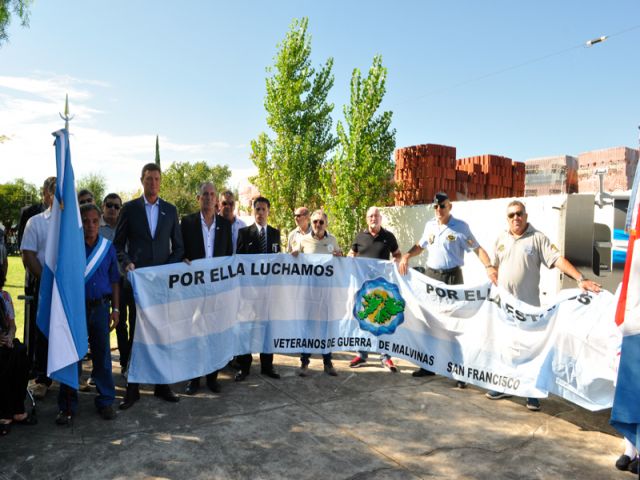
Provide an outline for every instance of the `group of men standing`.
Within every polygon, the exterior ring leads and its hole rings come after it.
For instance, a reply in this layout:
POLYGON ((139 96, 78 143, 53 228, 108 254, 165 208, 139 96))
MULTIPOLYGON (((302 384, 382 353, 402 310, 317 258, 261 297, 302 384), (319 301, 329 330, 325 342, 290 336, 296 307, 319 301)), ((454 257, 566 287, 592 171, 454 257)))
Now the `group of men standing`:
MULTIPOLYGON (((95 262, 98 266, 86 288, 87 315, 89 326, 101 324, 90 330, 90 341, 94 364, 93 375, 99 394, 95 405, 104 419, 113 418, 112 404, 115 399, 115 388, 105 378, 111 360, 106 361, 109 329, 116 328, 122 371, 126 374, 135 328, 136 315, 132 289, 126 280, 126 273, 138 268, 206 258, 243 254, 279 253, 281 249, 280 231, 267 224, 271 202, 263 197, 256 198, 252 204, 255 223, 248 227, 235 214, 235 200, 230 190, 218 195, 212 182, 202 182, 197 193, 199 211, 179 219, 176 207, 160 198, 161 170, 155 163, 144 165, 141 175, 142 196, 124 204, 116 193, 104 198, 101 211, 83 191, 78 194, 85 236, 87 258, 92 260, 99 248, 106 251, 95 262)), ((463 283, 462 270, 465 252, 473 251, 485 267, 489 280, 531 305, 539 305, 540 265, 555 267, 575 279, 583 290, 598 292, 600 286, 584 277, 562 256, 545 235, 528 223, 525 205, 513 200, 507 207, 508 229, 497 238, 493 258, 478 244, 467 223, 451 216, 452 205, 446 193, 440 192, 433 199, 434 218, 428 221, 418 242, 403 256, 393 233, 381 227, 382 218, 378 207, 370 207, 366 215, 367 228, 355 237, 347 256, 394 260, 401 274, 407 274, 410 258, 427 250, 426 275, 438 281, 453 285, 463 283)), ((335 237, 328 232, 328 218, 322 210, 311 212, 305 207, 298 207, 294 213, 296 228, 288 235, 287 252, 293 255, 315 253, 343 255, 335 237)), ((46 209, 27 222, 21 248, 27 272, 37 283, 44 263, 47 223, 51 210, 51 199, 55 190, 55 177, 46 180, 43 191, 46 209)), ((46 389, 51 381, 46 375, 46 342, 38 335, 36 342, 36 388, 46 389)), ((60 389, 58 424, 68 423, 75 413, 76 404, 68 401, 74 394, 67 389, 60 389)), ((243 381, 250 373, 252 353, 236 356, 236 381, 243 381)), ((140 399, 139 384, 129 383, 119 409, 128 409, 140 399)), ((275 379, 280 377, 273 365, 273 354, 260 353, 261 373, 275 379)), ((168 402, 178 402, 179 398, 168 385, 155 385, 154 395, 168 402)), ((218 371, 206 375, 206 385, 212 392, 219 392, 218 371)), ((325 374, 336 376, 330 352, 322 355, 325 374)), ((307 377, 311 354, 301 353, 299 374, 307 377)), ((185 393, 193 396, 200 388, 200 378, 193 378, 186 384, 185 393)), ((362 351, 349 363, 353 369, 367 363, 368 352, 362 351)), ((380 357, 382 365, 394 372, 398 370, 387 354, 380 357)), ((528 399, 527 407, 532 410, 540 409, 537 399, 528 399)), ((412 372, 415 377, 434 374, 424 368, 412 372)), ((499 392, 487 392, 490 399, 506 398, 506 394, 499 392)))

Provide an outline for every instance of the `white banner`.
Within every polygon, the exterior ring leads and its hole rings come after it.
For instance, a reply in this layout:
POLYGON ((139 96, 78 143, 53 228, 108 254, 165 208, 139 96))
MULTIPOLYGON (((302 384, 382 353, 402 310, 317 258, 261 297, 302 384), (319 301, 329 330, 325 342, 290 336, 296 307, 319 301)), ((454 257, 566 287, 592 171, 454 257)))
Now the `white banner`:
POLYGON ((327 255, 299 255, 270 254, 232 256, 135 270, 131 275, 137 306, 137 322, 129 375, 130 382, 169 384, 203 375, 225 366, 234 355, 249 353, 319 353, 366 350, 404 359, 442 375, 486 388, 526 397, 545 397, 552 392, 593 411, 612 405, 616 353, 622 339, 614 321, 615 299, 610 293, 588 294, 575 290, 562 291, 550 306, 540 308, 524 304, 506 292, 489 284, 448 286, 413 271, 402 277, 392 262, 365 259, 338 258, 327 255))

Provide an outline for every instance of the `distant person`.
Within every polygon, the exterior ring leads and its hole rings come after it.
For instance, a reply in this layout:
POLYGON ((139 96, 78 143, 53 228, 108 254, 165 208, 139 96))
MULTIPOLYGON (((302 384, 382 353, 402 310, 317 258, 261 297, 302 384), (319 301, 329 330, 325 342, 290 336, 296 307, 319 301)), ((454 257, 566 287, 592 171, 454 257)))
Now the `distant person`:
POLYGON ((122 201, 120 197, 117 193, 109 193, 104 197, 102 204, 102 213, 100 221, 100 227, 99 234, 103 237, 111 241, 113 241, 115 235, 115 231, 119 214, 122 207, 122 201))
POLYGON ((226 190, 220 194, 219 201, 220 215, 230 222, 232 231, 232 237, 233 253, 236 253, 239 230, 247 226, 243 220, 236 216, 235 211, 235 200, 233 192, 226 190))
MULTIPOLYGON (((367 210, 366 215, 367 229, 357 234, 353 242, 350 250, 347 256, 390 260, 392 257, 396 262, 400 261, 401 255, 396 238, 392 232, 382 228, 382 217, 378 208, 374 206, 367 210)), ((350 363, 350 368, 358 368, 367 362, 368 356, 368 351, 358 351, 359 355, 354 358, 350 363)), ((382 366, 393 372, 397 372, 397 368, 388 354, 381 354, 380 358, 382 366)))
POLYGON ((35 398, 39 399, 44 398, 52 381, 47 375, 48 347, 48 342, 47 338, 36 325, 36 314, 38 307, 38 300, 40 280, 45 263, 46 247, 52 206, 56 188, 56 177, 49 177, 45 182, 43 189, 43 200, 47 208, 43 212, 32 217, 26 223, 21 245, 22 258, 24 266, 33 279, 33 299, 30 303, 31 317, 29 323, 29 342, 33 339, 35 344, 34 355, 33 373, 35 377, 31 390, 35 398))
MULTIPOLYGON (((464 252, 472 251, 476 254, 486 269, 489 278, 494 285, 497 280, 497 269, 492 263, 486 251, 481 247, 472 233, 467 223, 452 216, 451 211, 453 206, 445 192, 440 192, 435 195, 433 202, 434 218, 427 222, 421 238, 408 252, 402 255, 398 268, 399 272, 403 275, 407 273, 409 260, 412 256, 416 256, 426 249, 428 253, 426 275, 434 279, 450 285, 463 284, 462 267, 464 263, 464 252)), ((427 369, 421 368, 411 374, 415 377, 421 377, 435 374, 427 369)), ((465 388, 466 384, 459 380, 456 385, 460 388, 465 388)))
POLYGON ((93 193, 90 190, 86 189, 81 189, 78 193, 77 195, 79 207, 80 206, 87 204, 94 204, 95 206, 95 201, 93 193))
MULTIPOLYGON (((221 216, 216 214, 218 210, 218 198, 215 187, 212 182, 203 182, 198 189, 197 200, 200 207, 200 211, 183 217, 181 223, 181 229, 185 250, 185 261, 214 257, 229 256, 233 255, 233 249, 230 222, 221 216)), ((215 371, 206 375, 206 385, 213 393, 218 393, 221 389, 217 380, 219 371, 215 371)), ((194 395, 200 389, 200 378, 193 378, 186 384, 185 391, 186 395, 194 395)))
MULTIPOLYGON (((336 238, 327 232, 328 222, 328 216, 321 210, 315 210, 311 216, 311 231, 300 238, 298 249, 293 250, 292 254, 296 257, 299 253, 306 254, 329 254, 337 256, 341 256, 342 252, 337 242, 336 238)), ((322 354, 324 372, 331 376, 337 376, 337 372, 332 363, 332 352, 322 354)), ((299 375, 303 377, 309 375, 310 353, 302 353, 300 356, 301 365, 299 371, 299 375)))
MULTIPOLYGON (((240 229, 238 233, 237 248, 236 254, 259 254, 276 253, 280 251, 281 239, 279 230, 274 228, 267 223, 270 209, 270 203, 267 198, 260 196, 253 201, 253 211, 255 223, 250 226, 240 229)), ((250 369, 252 362, 252 353, 247 353, 236 357, 237 363, 240 369, 235 376, 235 381, 244 381, 250 373, 250 369)), ((273 366, 273 354, 260 353, 261 374, 279 380, 280 376, 275 370, 273 366)))
MULTIPOLYGON (((507 211, 508 229, 499 235, 495 243, 493 264, 498 270, 497 284, 520 300, 530 305, 540 306, 539 286, 540 282, 540 268, 543 264, 548 268, 557 268, 566 275, 576 280, 582 291, 600 292, 600 285, 584 277, 559 251, 542 232, 535 229, 528 221, 525 205, 521 201, 514 200, 508 204, 507 211)), ((526 404, 527 409, 534 411, 540 410, 540 401, 536 398, 528 398, 526 404)), ((512 396, 500 391, 490 391, 486 395, 489 399, 496 400, 512 396)))
MULTIPOLYGON (((95 204, 85 203, 80 209, 85 246, 85 254, 88 261, 91 256, 95 266, 85 279, 85 297, 87 328, 89 344, 92 354, 92 378, 95 383, 98 394, 94 401, 97 412, 105 421, 116 418, 112 406, 115 399, 115 388, 112 372, 110 345, 110 331, 114 329, 119 322, 120 288, 120 276, 115 249, 110 241, 99 235, 101 211, 95 204)), ((61 383, 58 396, 58 413, 55 424, 68 425, 76 415, 78 407, 78 392, 65 384, 61 383)), ((80 374, 82 360, 77 363, 80 374)))
POLYGON ((300 241, 303 236, 311 232, 311 228, 309 210, 303 206, 294 210, 294 220, 297 226, 288 234, 287 249, 287 253, 291 253, 295 250, 299 250, 300 241))
MULTIPOLYGON (((160 198, 161 170, 155 163, 149 163, 143 167, 140 180, 143 188, 143 196, 124 204, 119 216, 114 239, 114 243, 122 269, 126 272, 131 272, 137 268, 181 262, 184 257, 184 247, 176 207, 160 198)), ((123 410, 130 408, 140 397, 138 384, 128 382, 125 397, 118 407, 123 410)), ((155 385, 154 395, 168 402, 178 402, 179 398, 168 385, 155 385)), ((132 343, 135 332, 135 306, 129 315, 130 327, 130 337, 132 343)))

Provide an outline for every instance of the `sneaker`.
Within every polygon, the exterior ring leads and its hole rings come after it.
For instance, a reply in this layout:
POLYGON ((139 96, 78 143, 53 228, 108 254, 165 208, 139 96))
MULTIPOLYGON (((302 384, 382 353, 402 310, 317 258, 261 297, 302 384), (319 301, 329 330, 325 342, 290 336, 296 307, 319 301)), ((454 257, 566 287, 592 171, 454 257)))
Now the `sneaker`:
POLYGON ((539 411, 541 407, 540 408, 540 403, 538 399, 534 398, 528 398, 526 404, 526 408, 532 411, 539 411))
POLYGON ((91 391, 91 387, 89 381, 85 379, 81 379, 79 383, 79 385, 78 390, 81 392, 89 392, 91 391))
POLYGON ((329 363, 324 365, 324 372, 329 375, 332 376, 336 376, 338 375, 336 370, 331 363, 329 363))
POLYGON ((350 363, 350 368, 357 368, 363 365, 368 361, 359 356, 356 356, 350 363))
POLYGON ((70 425, 72 421, 73 415, 69 413, 60 410, 56 417, 55 422, 56 424, 61 426, 70 425))
POLYGON ((415 377, 434 376, 435 374, 434 372, 421 368, 420 369, 413 372, 412 371, 412 376, 415 377))
POLYGON ((107 420, 113 420, 115 417, 115 413, 112 407, 113 406, 106 406, 104 407, 98 408, 98 413, 101 417, 102 419, 107 420))
POLYGON ((48 390, 48 386, 46 384, 42 383, 33 383, 29 388, 32 394, 35 399, 44 399, 46 395, 48 390))
POLYGON ((489 391, 484 395, 488 398, 492 400, 496 400, 508 398, 512 397, 512 395, 507 394, 503 392, 491 391, 489 391))
POLYGON ((304 377, 308 376, 309 374, 308 364, 304 364, 304 363, 300 365, 299 372, 298 371, 299 376, 304 377))
POLYGON ((461 381, 457 381, 456 383, 456 387, 459 389, 464 389, 468 386, 467 385, 465 382, 461 381))
POLYGON ((386 368, 392 372, 397 372, 397 368, 394 364, 390 358, 382 357, 381 362, 382 366, 386 368))

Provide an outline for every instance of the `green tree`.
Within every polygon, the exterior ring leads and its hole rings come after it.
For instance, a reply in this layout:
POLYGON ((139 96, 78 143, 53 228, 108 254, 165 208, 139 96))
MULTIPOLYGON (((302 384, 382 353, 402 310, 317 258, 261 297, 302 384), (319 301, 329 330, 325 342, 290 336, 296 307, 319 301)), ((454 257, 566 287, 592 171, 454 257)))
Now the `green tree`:
POLYGON ((174 163, 162 173, 161 194, 162 198, 174 204, 177 208, 180 215, 188 214, 198 210, 199 206, 196 200, 199 185, 203 182, 208 181, 212 182, 215 186, 218 192, 222 191, 231 176, 231 172, 228 166, 224 165, 222 166, 218 165, 210 166, 204 161, 200 161, 195 163, 181 162, 174 163))
POLYGON ((393 183, 394 164, 392 154, 395 147, 395 129, 391 129, 392 112, 386 111, 377 114, 386 90, 385 86, 387 71, 382 64, 382 59, 379 55, 374 57, 373 62, 367 77, 362 78, 360 70, 355 68, 352 75, 350 103, 343 108, 345 125, 339 121, 337 125, 338 145, 335 153, 322 170, 321 177, 325 208, 330 218, 330 230, 344 247, 350 245, 356 233, 364 227, 366 210, 371 206, 387 205, 391 201, 394 188, 393 183))
POLYGON ((38 190, 35 185, 26 182, 20 178, 13 182, 4 184, 0 184, 0 222, 6 227, 11 227, 18 223, 20 211, 22 207, 29 205, 38 201, 39 195, 38 190))
POLYGON ((94 196, 94 199, 97 205, 100 205, 106 193, 106 179, 102 174, 96 173, 91 173, 82 177, 76 181, 76 185, 77 191, 84 189, 91 191, 94 196))
POLYGON ((327 102, 327 96, 334 82, 332 73, 333 59, 329 58, 317 71, 310 65, 311 39, 307 32, 308 18, 293 21, 283 42, 279 43, 273 66, 267 68, 265 107, 267 114, 267 124, 273 133, 273 139, 263 132, 252 143, 251 159, 258 169, 258 175, 250 179, 271 202, 271 217, 274 224, 288 229, 294 226, 292 212, 297 206, 305 205, 312 209, 320 205, 319 182, 320 168, 337 142, 331 132, 332 122, 330 115, 334 106, 327 102))
POLYGON ((34 0, 0 0, 0 46, 8 40, 7 29, 11 21, 12 14, 20 19, 21 26, 28 26, 29 18, 29 9, 34 0))

